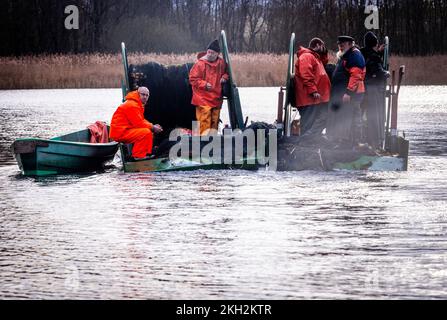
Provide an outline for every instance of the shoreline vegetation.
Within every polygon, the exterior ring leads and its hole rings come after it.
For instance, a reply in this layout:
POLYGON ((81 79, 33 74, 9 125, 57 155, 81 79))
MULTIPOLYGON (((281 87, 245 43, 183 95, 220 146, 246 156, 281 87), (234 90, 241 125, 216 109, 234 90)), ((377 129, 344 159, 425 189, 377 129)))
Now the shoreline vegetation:
MULTIPOLYGON (((123 73, 123 68, 121 62, 121 54, 77 54, 57 55, 45 55, 14 57, 0 57, 0 90, 17 89, 56 89, 79 88, 119 88, 123 73)), ((233 71, 236 84, 240 87, 271 87, 284 85, 287 66, 288 55, 239 53, 231 55, 233 71)), ((407 65, 403 85, 447 85, 447 76, 442 72, 440 67, 447 61, 447 55, 435 55, 433 56, 392 56, 390 60, 392 70, 398 70, 399 65, 407 65)), ((196 61, 196 54, 155 54, 133 53, 128 56, 129 64, 138 64, 150 62, 157 62, 163 64, 180 64, 196 61)))

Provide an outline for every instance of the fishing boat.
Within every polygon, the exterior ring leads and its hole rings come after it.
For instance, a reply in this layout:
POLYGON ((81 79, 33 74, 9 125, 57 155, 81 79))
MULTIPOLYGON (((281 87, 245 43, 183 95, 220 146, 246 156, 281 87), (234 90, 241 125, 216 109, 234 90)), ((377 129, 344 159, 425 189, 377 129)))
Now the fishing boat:
MULTIPOLYGON (((384 82, 385 93, 382 106, 386 121, 384 136, 381 142, 382 147, 377 150, 373 150, 366 148, 364 150, 354 149, 350 146, 337 147, 325 140, 316 141, 310 145, 302 143, 299 134, 299 130, 293 130, 295 120, 298 110, 292 106, 291 100, 293 99, 292 91, 294 90, 293 86, 295 58, 295 34, 293 33, 290 39, 287 77, 285 86, 280 88, 278 96, 278 115, 275 123, 281 132, 278 142, 278 170, 285 171, 314 170, 359 170, 382 171, 406 171, 408 167, 409 147, 410 143, 405 137, 405 132, 399 132, 397 127, 398 111, 398 99, 403 77, 405 73, 405 66, 400 66, 397 76, 393 70, 390 84, 384 82)), ((386 36, 384 59, 383 65, 384 69, 389 70, 389 38, 386 36)))
MULTIPOLYGON (((195 119, 195 107, 190 104, 192 96, 188 78, 192 63, 176 66, 162 66, 154 63, 148 66, 140 65, 129 65, 125 43, 121 43, 122 62, 124 69, 124 80, 122 84, 123 101, 127 93, 132 90, 136 90, 138 86, 147 86, 151 93, 151 100, 145 114, 149 121, 161 124, 165 131, 169 133, 174 129, 179 127, 192 129, 191 124, 195 119)), ((174 158, 169 156, 169 148, 163 148, 163 145, 174 145, 168 142, 168 135, 154 140, 154 148, 155 152, 149 159, 135 160, 131 157, 132 144, 120 144, 120 151, 124 172, 154 172, 225 169, 241 169, 254 170, 259 167, 255 152, 246 153, 237 158, 233 157, 232 161, 225 162, 209 156, 203 157, 201 152, 207 144, 200 141, 200 137, 194 137, 190 135, 183 140, 190 145, 197 141, 198 151, 195 155, 191 152, 174 158)), ((246 122, 244 122, 238 89, 234 81, 227 41, 225 32, 222 31, 219 38, 222 49, 222 56, 226 63, 229 76, 229 91, 226 97, 228 107, 231 129, 245 130, 246 122)), ((221 134, 213 139, 226 139, 221 134)), ((235 136, 229 139, 235 140, 235 136)), ((230 143, 234 147, 234 141, 230 143)))
POLYGON ((118 149, 118 142, 98 143, 90 143, 91 134, 89 128, 50 139, 28 138, 18 139, 12 144, 11 148, 22 174, 26 176, 43 176, 74 173, 93 172, 102 169, 107 162, 113 160, 114 156, 118 149))
MULTIPOLYGON (((277 150, 276 163, 261 161, 266 159, 260 156, 266 152, 258 147, 251 153, 245 153, 231 163, 226 163, 192 155, 188 152, 186 156, 171 158, 167 152, 156 151, 149 159, 134 161, 131 156, 131 145, 120 144, 120 151, 124 172, 146 172, 209 169, 254 169, 270 167, 282 171, 317 170, 363 170, 386 171, 405 171, 408 167, 409 141, 397 129, 398 98, 405 67, 401 65, 397 76, 393 70, 391 83, 385 84, 386 90, 383 101, 383 108, 387 110, 383 147, 379 150, 355 150, 351 147, 337 148, 325 141, 304 146, 298 133, 293 128, 298 110, 292 106, 292 99, 295 57, 295 33, 290 37, 287 76, 285 85, 281 87, 278 96, 277 117, 272 124, 259 127, 266 130, 266 146, 270 141, 270 136, 274 133, 277 150)), ((126 94, 140 86, 147 86, 151 92, 150 106, 145 111, 145 116, 151 123, 160 123, 167 134, 177 127, 190 128, 195 118, 194 106, 190 105, 192 94, 188 79, 189 71, 193 63, 175 66, 171 69, 156 64, 132 66, 128 64, 126 48, 123 42, 121 50, 124 69, 124 79, 122 83, 123 101, 126 94)), ((258 123, 247 126, 248 118, 244 121, 238 89, 235 85, 225 32, 221 31, 220 41, 229 76, 230 90, 226 97, 230 122, 229 129, 243 131, 256 127, 258 123)), ((388 70, 389 40, 387 36, 386 42, 384 68, 388 70)), ((154 140, 155 150, 166 142, 168 135, 154 140)), ((199 153, 208 146, 199 143, 199 153)), ((225 139, 223 135, 219 135, 218 139, 225 139)), ((189 144, 195 137, 189 137, 189 144)))

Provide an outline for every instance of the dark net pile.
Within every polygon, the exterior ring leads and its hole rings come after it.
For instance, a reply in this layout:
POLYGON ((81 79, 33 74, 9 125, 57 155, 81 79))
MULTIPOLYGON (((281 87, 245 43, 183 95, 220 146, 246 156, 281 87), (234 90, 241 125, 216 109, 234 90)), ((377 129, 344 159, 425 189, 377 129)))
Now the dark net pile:
POLYGON ((195 121, 195 107, 191 105, 192 91, 189 81, 189 72, 193 65, 192 63, 180 65, 171 65, 167 66, 153 62, 141 65, 130 65, 129 70, 130 86, 131 90, 135 90, 139 87, 144 86, 150 90, 150 98, 148 104, 145 109, 145 118, 154 124, 158 123, 163 127, 164 133, 157 139, 163 139, 169 136, 171 130, 179 127, 191 129, 192 121, 195 121))

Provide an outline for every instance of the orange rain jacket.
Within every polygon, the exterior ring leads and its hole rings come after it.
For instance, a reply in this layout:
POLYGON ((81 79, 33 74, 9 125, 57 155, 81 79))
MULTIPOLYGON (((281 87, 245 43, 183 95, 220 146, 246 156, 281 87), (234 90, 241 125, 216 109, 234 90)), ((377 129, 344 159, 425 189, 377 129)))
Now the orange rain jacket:
POLYGON ((220 107, 223 101, 222 94, 222 86, 220 81, 223 76, 227 80, 230 78, 226 71, 226 65, 223 59, 219 57, 216 61, 212 62, 208 61, 203 57, 207 54, 203 52, 198 54, 198 60, 192 68, 189 75, 189 79, 192 86, 193 94, 191 105, 199 106, 220 107), (206 88, 207 83, 212 84, 212 88, 209 92, 206 88))
POLYGON ((125 96, 126 101, 121 105, 118 108, 115 112, 112 118, 110 130, 110 138, 118 142, 124 135, 128 129, 146 128, 151 130, 153 125, 148 121, 144 117, 144 107, 142 103, 139 95, 137 91, 132 91, 125 96))
POLYGON ((295 64, 295 86, 296 106, 301 107, 329 102, 330 97, 331 85, 330 80, 325 70, 322 59, 319 54, 309 49, 301 47, 297 53, 298 58, 295 64), (313 99, 312 94, 317 92, 321 95, 321 99, 313 99))

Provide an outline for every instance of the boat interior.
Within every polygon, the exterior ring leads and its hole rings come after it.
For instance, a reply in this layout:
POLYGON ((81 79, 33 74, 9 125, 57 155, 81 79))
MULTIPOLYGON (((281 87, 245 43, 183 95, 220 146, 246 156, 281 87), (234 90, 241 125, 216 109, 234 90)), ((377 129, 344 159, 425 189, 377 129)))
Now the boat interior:
POLYGON ((83 130, 71 133, 57 137, 50 139, 53 140, 58 141, 77 142, 82 142, 89 143, 90 141, 91 135, 90 130, 86 129, 84 130, 83 130))

